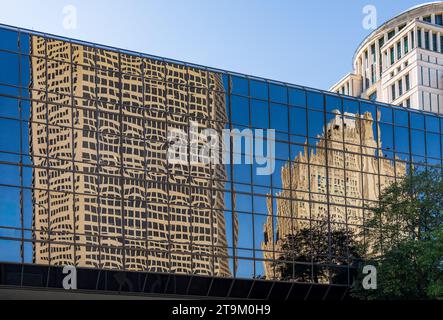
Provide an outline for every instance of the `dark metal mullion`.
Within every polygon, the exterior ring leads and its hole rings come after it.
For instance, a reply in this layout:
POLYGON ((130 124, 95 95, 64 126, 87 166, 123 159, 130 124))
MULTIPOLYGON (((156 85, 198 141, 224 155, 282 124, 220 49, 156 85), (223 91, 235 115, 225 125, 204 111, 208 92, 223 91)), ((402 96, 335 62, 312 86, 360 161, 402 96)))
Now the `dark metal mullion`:
MULTIPOLYGON (((98 235, 98 258, 99 265, 103 267, 102 264, 102 249, 103 251, 102 242, 103 239, 101 225, 102 221, 101 202, 101 179, 105 174, 101 174, 101 158, 100 154, 101 142, 100 119, 100 112, 99 107, 103 102, 98 102, 98 75, 95 60, 96 60, 95 53, 95 48, 94 51, 94 69, 93 67, 94 75, 94 97, 95 101, 93 101, 95 108, 96 130, 94 135, 96 140, 96 150, 97 172, 96 171, 97 179, 97 201, 98 235)), ((105 197, 106 201, 109 198, 105 197)), ((70 53, 73 55, 74 52, 70 53)))
MULTIPOLYGON (((360 150, 357 154, 360 158, 360 169, 354 170, 346 166, 346 159, 347 155, 354 154, 356 153, 352 152, 347 152, 346 146, 348 145, 345 138, 345 128, 344 124, 346 117, 344 113, 344 106, 343 109, 343 114, 341 115, 343 124, 341 130, 342 135, 343 157, 344 182, 344 186, 345 196, 344 194, 345 201, 344 205, 345 213, 345 224, 346 236, 348 236, 349 230, 349 226, 348 207, 356 208, 353 206, 348 206, 348 202, 347 181, 348 172, 356 172, 360 175, 360 180, 362 193, 361 197, 362 203, 362 207, 363 215, 364 217, 364 207, 363 188, 364 186, 362 176, 363 172, 362 134, 360 130, 359 137, 359 142, 358 146, 360 150)), ((349 240, 350 239, 346 238, 346 258, 349 259, 349 240)), ((348 284, 350 281, 350 268, 347 264, 347 278, 348 284)), ((357 116, 360 116, 360 105, 359 106, 359 113, 354 115, 354 121, 357 121, 357 116)), ((341 98, 342 106, 344 105, 344 100, 345 99, 341 98)), ((350 199, 357 200, 353 196, 348 198, 350 199)), ((363 121, 361 117, 360 117, 359 122, 363 121)), ((350 144, 354 145, 353 143, 350 144)))
MULTIPOLYGON (((391 131, 390 129, 393 139, 393 148, 392 153, 393 155, 392 160, 394 171, 394 181, 397 181, 396 176, 396 149, 396 141, 397 139, 395 135, 395 129, 396 125, 395 116, 395 109, 394 109, 390 111, 392 116, 391 131)), ((380 221, 380 234, 383 235, 383 228, 381 218, 380 221)), ((383 249, 383 240, 381 236, 380 241, 380 247, 382 251, 383 249)), ((413 150, 410 149, 411 159, 412 155, 411 151, 413 150)), ((379 187, 381 191, 381 186, 379 186, 379 187)), ((390 177, 386 175, 385 177, 390 177)), ((410 140, 409 143, 411 142, 410 140)))
MULTIPOLYGON (((119 123, 120 127, 119 131, 120 151, 119 149, 120 163, 120 175, 121 179, 120 183, 121 193, 121 204, 120 202, 122 223, 121 227, 122 241, 122 257, 123 259, 122 264, 123 270, 126 270, 126 250, 125 219, 125 182, 125 178, 124 171, 125 173, 124 160, 124 148, 123 139, 125 139, 123 132, 124 128, 123 121, 123 116, 122 93, 122 85, 121 62, 121 55, 118 51, 118 80, 119 78, 118 87, 118 95, 119 103, 118 101, 119 113, 119 123)), ((116 72, 113 70, 101 70, 104 72, 112 72, 113 75, 116 72)))
MULTIPOLYGON (((210 212, 210 223, 211 245, 211 253, 209 257, 211 264, 212 275, 215 276, 215 265, 216 257, 219 258, 219 256, 216 256, 216 252, 214 242, 214 233, 213 229, 214 221, 214 207, 213 203, 212 198, 214 194, 214 179, 212 173, 210 176, 211 185, 210 183, 210 201, 211 205, 210 212)), ((210 97, 210 91, 212 91, 214 97, 212 102, 215 115, 216 113, 216 102, 217 90, 210 90, 210 72, 206 71, 206 77, 207 85, 205 89, 206 93, 207 101, 207 106, 208 108, 207 112, 208 122, 211 129, 212 127, 212 122, 216 123, 219 120, 215 118, 213 122, 210 116, 210 108, 211 104, 210 97)), ((211 174, 212 172, 212 168, 216 169, 216 166, 220 166, 220 164, 212 164, 210 160, 209 166, 211 174)), ((213 278, 209 287, 207 293, 206 291, 206 296, 209 296, 214 280, 213 278)), ((220 155, 220 150, 217 150, 218 154, 218 157, 223 156, 225 154, 220 155)), ((215 214, 219 215, 218 208, 216 208, 215 214)), ((212 149, 210 149, 210 159, 212 158, 212 149)), ((224 141, 219 141, 219 146, 223 144, 224 141)), ((214 76, 214 86, 216 80, 214 76)), ((222 167, 225 164, 221 164, 222 167)), ((219 236, 219 233, 216 234, 219 236)), ((218 190, 215 192, 219 192, 218 190)))
POLYGON ((443 131, 442 122, 440 118, 439 120, 439 135, 440 153, 440 168, 438 169, 440 178, 441 179, 443 175, 442 170, 443 147, 442 134, 443 136, 442 129, 443 131))
MULTIPOLYGON (((364 196, 364 190, 365 186, 363 180, 365 173, 364 174, 363 163, 363 140, 362 131, 360 128, 359 139, 359 143, 360 153, 359 151, 360 159, 360 175, 361 187, 362 195, 361 197, 362 203, 361 203, 363 215, 363 220, 364 218, 365 206, 366 200, 364 196)), ((366 123, 361 114, 361 106, 360 102, 356 102, 358 103, 358 112, 359 120, 361 124, 360 127, 366 123)), ((346 236, 347 248, 347 255, 349 258, 349 243, 348 234, 347 232, 346 236)), ((348 232, 348 219, 347 210, 346 211, 346 231, 348 232)), ((349 264, 348 266, 348 282, 350 281, 349 264)), ((355 117, 355 121, 357 121, 357 114, 355 117)), ((343 127, 343 131, 344 133, 344 125, 343 127)), ((343 134, 343 140, 345 139, 343 134)))
POLYGON ((73 212, 73 219, 74 227, 73 225, 74 247, 74 255, 73 262, 75 267, 77 264, 77 249, 76 240, 77 236, 76 231, 76 223, 77 225, 76 216, 76 177, 75 152, 75 131, 76 133, 75 126, 75 117, 74 113, 79 111, 74 108, 74 86, 73 79, 74 77, 72 51, 73 53, 72 43, 69 43, 70 55, 69 59, 70 71, 70 75, 71 79, 70 84, 71 115, 71 150, 72 156, 71 154, 72 164, 72 176, 73 182, 72 180, 73 212))
MULTIPOLYGON (((170 274, 172 269, 171 267, 172 263, 171 254, 171 246, 172 248, 171 239, 171 223, 170 188, 169 180, 170 174, 170 166, 169 161, 166 156, 166 180, 165 185, 167 193, 167 208, 168 226, 167 253, 169 265, 167 266, 170 274)), ((164 87, 164 103, 165 111, 159 111, 159 113, 163 113, 166 117, 165 121, 166 129, 166 146, 170 145, 168 140, 167 140, 169 132, 169 124, 170 122, 168 108, 168 91, 169 89, 167 80, 169 79, 167 75, 168 71, 166 63, 164 60, 162 60, 164 73, 163 85, 164 87)), ((169 277, 168 282, 169 284, 169 277)))
POLYGON ((149 217, 147 198, 148 188, 148 184, 147 155, 148 151, 147 144, 147 138, 146 140, 147 132, 147 125, 146 109, 147 111, 145 96, 145 76, 144 59, 140 56, 140 70, 141 74, 140 81, 141 79, 142 97, 142 101, 141 110, 143 113, 140 120, 142 121, 143 131, 143 137, 144 159, 144 166, 143 170, 144 176, 144 190, 145 194, 143 198, 142 203, 144 205, 146 229, 145 230, 145 248, 144 253, 146 257, 146 270, 149 270, 149 245, 148 247, 149 239, 149 217))
MULTIPOLYGON (((426 119, 426 115, 423 115, 423 119, 424 123, 423 122, 424 128, 424 132, 423 130, 424 138, 424 146, 425 150, 424 155, 426 167, 426 171, 428 171, 428 165, 429 167, 428 159, 429 161, 428 156, 427 137, 428 135, 426 123, 427 123, 426 119)), ((408 111, 408 123, 410 129, 412 123, 411 116, 411 115, 408 111)))
MULTIPOLYGON (((188 128, 187 141, 188 154, 187 156, 188 164, 187 162, 188 169, 188 173, 187 177, 188 181, 184 186, 189 188, 188 189, 189 194, 187 194, 188 198, 188 203, 189 211, 188 215, 189 223, 189 232, 190 236, 189 241, 190 251, 189 253, 191 257, 190 264, 191 278, 189 282, 186 290, 186 294, 188 294, 194 277, 193 272, 193 251, 192 236, 193 232, 192 227, 193 212, 192 197, 192 191, 191 181, 192 177, 191 172, 191 134, 190 130, 191 126, 189 100, 190 88, 188 84, 189 77, 188 70, 187 66, 185 64, 185 73, 186 84, 182 85, 179 83, 173 84, 177 86, 177 90, 181 90, 182 86, 186 91, 186 116, 188 128)), ((182 254, 187 255, 184 251, 182 254)), ((183 116, 182 114, 178 116, 183 116)))
POLYGON ((440 167, 442 167, 443 152, 442 135, 443 135, 442 132, 443 128, 442 127, 442 122, 440 118, 439 120, 439 133, 438 131, 439 135, 439 139, 440 151, 440 167))
MULTIPOLYGON (((379 207, 381 203, 380 199, 381 191, 381 162, 384 158, 381 140, 381 125, 382 121, 381 120, 381 108, 380 110, 378 106, 376 106, 376 114, 377 120, 376 118, 377 130, 377 145, 378 167, 378 192, 379 196, 377 200, 377 204, 379 207)), ((364 219, 364 244, 366 247, 366 220, 365 213, 363 217, 364 219)), ((393 112, 391 109, 391 116, 393 116, 393 112)), ((380 226, 380 233, 381 231, 381 224, 380 226)))
MULTIPOLYGON (((412 127, 411 114, 412 113, 408 112, 408 124, 409 144, 409 154, 410 160, 409 167, 409 171, 412 177, 413 158, 412 153, 412 140, 413 134, 412 136, 413 131, 412 127)), ((394 173, 395 177, 395 181, 397 181, 397 173, 396 166, 394 166, 395 170, 394 173)), ((425 148, 427 143, 426 138, 426 134, 424 135, 425 139, 424 144, 425 142, 425 148)), ((424 114, 424 127, 426 124, 426 118, 424 114)), ((425 150, 425 160, 427 155, 426 149, 425 150)), ((394 156, 394 164, 396 164, 396 159, 394 156)), ((396 139, 394 130, 394 142, 396 139)), ((394 110, 392 114, 395 114, 394 110)), ((395 126, 394 129, 395 130, 395 126)))
MULTIPOLYGON (((186 82, 183 86, 186 91, 186 115, 188 127, 187 143, 188 147, 188 191, 189 193, 188 198, 189 214, 188 212, 189 226, 189 232, 190 236, 189 240, 190 252, 190 270, 193 275, 193 261, 194 257, 193 234, 193 214, 194 208, 192 202, 192 189, 193 189, 191 181, 192 177, 191 170, 192 172, 191 159, 191 137, 190 130, 191 126, 189 97, 191 92, 190 87, 188 84, 189 79, 189 75, 188 66, 185 65, 185 76, 186 82)), ((180 90, 182 86, 181 84, 177 83, 178 90, 180 90)))
MULTIPOLYGON (((407 126, 409 138, 408 140, 409 148, 409 158, 410 160, 409 165, 409 169, 411 175, 412 173, 413 162, 412 149, 412 136, 413 138, 412 132, 413 134, 412 124, 411 113, 407 111, 408 117, 408 128, 407 126)), ((397 160, 396 152, 393 160, 394 162, 394 178, 396 183, 397 181, 397 172, 396 168, 397 160)), ((427 154, 426 147, 427 143, 426 138, 426 127, 424 127, 425 131, 424 132, 424 136, 425 142, 424 140, 425 150, 425 159, 427 159, 427 154)), ((395 134, 395 131, 396 125, 393 125, 393 130, 394 130, 393 134, 394 138, 394 146, 395 152, 396 150, 395 145, 397 138, 395 134)), ((425 116, 423 116, 423 125, 426 126, 425 116)), ((396 111, 392 111, 394 116, 396 111)), ((394 124, 395 124, 395 119, 393 120, 394 124)))
POLYGON ((21 101, 22 93, 22 63, 21 40, 21 32, 17 32, 18 37, 17 41, 18 41, 19 54, 18 52, 19 60, 19 94, 20 98, 18 101, 18 107, 20 123, 19 128, 20 132, 19 135, 20 147, 19 145, 20 158, 19 162, 20 188, 20 213, 21 235, 20 254, 21 262, 24 263, 24 256, 25 252, 24 243, 24 203, 23 186, 24 188, 23 181, 23 134, 22 105, 22 99, 21 101))
MULTIPOLYGON (((276 251, 275 246, 276 234, 274 229, 275 227, 275 221, 277 221, 277 213, 278 212, 274 212, 274 201, 275 195, 274 197, 273 178, 271 174, 270 176, 270 190, 271 190, 270 194, 271 198, 272 228, 272 248, 273 264, 276 260, 276 251)), ((271 116, 270 107, 271 109, 270 100, 270 84, 267 80, 266 85, 267 83, 267 113, 268 119, 267 123, 269 129, 271 125, 271 116)), ((275 265, 273 268, 273 273, 274 279, 276 274, 275 271, 275 265)), ((263 136, 263 143, 265 143, 265 140, 263 136)), ((276 207, 276 211, 277 211, 277 205, 276 207)), ((276 137, 273 138, 276 139, 276 137)), ((275 159, 272 160, 275 161, 275 159)))
MULTIPOLYGON (((309 121, 309 113, 310 109, 308 109, 307 96, 307 92, 308 91, 304 90, 304 106, 306 113, 305 119, 306 125, 306 146, 307 152, 306 156, 308 173, 307 172, 308 190, 308 194, 309 222, 310 236, 310 240, 311 248, 310 246, 311 256, 311 279, 313 282, 314 276, 314 251, 313 244, 312 221, 312 206, 311 208, 312 202, 312 190, 310 180, 311 182, 311 168, 310 145, 310 137, 309 132, 310 128, 309 121)), ((289 297, 289 292, 287 297, 289 297)))
MULTIPOLYGON (((232 249, 233 269, 233 273, 232 271, 233 278, 236 278, 237 268, 237 264, 235 233, 235 219, 236 215, 235 208, 235 199, 234 176, 234 164, 233 149, 234 151, 233 140, 234 138, 231 134, 229 139, 230 145, 230 150, 229 154, 230 158, 230 168, 231 191, 230 189, 231 197, 231 221, 232 243, 232 249)), ((231 86, 232 79, 232 75, 229 75, 228 87, 227 94, 229 98, 229 120, 228 118, 230 131, 232 133, 233 128, 232 119, 232 84, 231 86)), ((232 289, 234 282, 234 280, 231 284, 231 288, 228 294, 229 295, 232 289)), ((228 257, 229 255, 229 248, 228 250, 228 257)))
MULTIPOLYGON (((209 259, 211 264, 210 266, 212 275, 215 275, 215 268, 216 252, 214 242, 214 207, 213 203, 212 198, 214 194, 214 182, 213 175, 214 174, 210 174, 210 180, 211 182, 209 190, 210 194, 210 202, 211 206, 210 211, 210 224, 211 246, 209 259)), ((205 89, 206 93, 207 105, 208 108, 207 113, 208 122, 211 129, 212 127, 212 119, 210 116, 210 108, 211 104, 210 95, 210 73, 206 71, 206 79, 207 85, 205 89)), ((212 168, 214 168, 214 172, 216 167, 221 164, 212 164, 210 160, 209 169, 210 173, 212 173, 212 168)), ((215 102, 216 92, 217 91, 213 90, 214 97, 213 102, 215 113, 216 107, 215 102)), ((212 285, 212 280, 211 285, 207 292, 206 296, 208 296, 212 285)), ((212 147, 210 150, 210 159, 212 158, 212 147)), ((217 150, 218 153, 218 157, 220 157, 220 150, 217 150)), ((215 212, 215 214, 218 214, 218 207, 215 212)), ((224 142, 219 141, 219 146, 224 142)), ((216 123, 217 119, 213 122, 216 123)), ((214 82, 216 81, 214 77, 214 82)))
MULTIPOLYGON (((326 182, 326 204, 327 208, 328 226, 328 263, 329 267, 332 259, 331 247, 332 243, 331 236, 331 220, 330 207, 331 209, 330 201, 329 178, 329 163, 328 158, 329 160, 328 153, 330 140, 328 136, 327 128, 327 124, 326 107, 325 108, 326 102, 326 96, 322 94, 322 101, 323 107, 322 105, 323 114, 324 124, 323 124, 325 148, 325 157, 324 162, 325 160, 326 182)), ((329 269, 328 271, 328 275, 329 281, 331 276, 329 269)))
MULTIPOLYGON (((346 235, 349 231, 348 216, 348 206, 347 183, 347 174, 348 172, 346 164, 346 158, 348 154, 346 148, 345 140, 344 125, 341 125, 341 139, 340 143, 342 148, 341 152, 343 160, 343 167, 339 170, 343 170, 344 186, 344 201, 345 219, 345 223, 346 235)), ((344 101, 343 97, 340 97, 341 108, 340 112, 340 116, 343 124, 345 119, 344 110, 344 101)), ((347 240, 347 259, 349 256, 349 243, 347 240)), ((350 281, 349 276, 350 278, 349 265, 348 268, 348 284, 350 281)))
POLYGON ((50 181, 49 158, 50 160, 49 153, 49 121, 48 98, 48 64, 47 45, 47 41, 46 37, 44 41, 45 43, 45 51, 44 55, 45 71, 45 99, 46 121, 46 160, 47 182, 47 205, 48 227, 47 233, 48 241, 48 264, 51 265, 51 249, 50 251, 51 243, 51 226, 50 215, 51 217, 50 210, 51 205, 50 198, 50 181))
MULTIPOLYGON (((378 172, 377 176, 378 184, 378 196, 379 194, 377 201, 378 205, 380 205, 381 185, 381 162, 383 158, 383 154, 381 142, 381 134, 380 123, 381 118, 379 118, 379 110, 377 106, 376 108, 376 119, 374 119, 375 123, 376 123, 377 137, 377 168, 378 172)), ((365 247, 366 245, 366 210, 364 210, 363 215, 363 225, 364 231, 363 233, 364 239, 363 239, 365 247)), ((372 203, 371 206, 372 208, 372 203)))
MULTIPOLYGON (((392 125, 392 129, 393 145, 393 151, 392 149, 393 155, 394 173, 394 180, 397 181, 396 176, 396 168, 397 164, 396 157, 397 154, 396 143, 397 138, 395 134, 396 130, 395 129, 397 126, 395 119, 395 113, 393 109, 392 111, 393 121, 392 125)), ((410 151, 412 151, 411 148, 410 151)), ((408 117, 409 119, 409 116, 408 117)))
MULTIPOLYGON (((253 180, 254 174, 253 165, 249 165, 250 171, 250 180, 249 182, 252 200, 251 198, 251 208, 252 226, 252 230, 253 252, 253 271, 254 279, 256 276, 256 264, 255 266, 256 258, 255 235, 255 216, 254 207, 255 209, 254 202, 254 191, 253 184, 254 178, 253 180)), ((248 118, 249 128, 252 128, 252 113, 251 94, 251 90, 250 81, 248 78, 248 118)), ((252 157, 253 155, 254 154, 249 155, 252 157)), ((255 152, 254 150, 253 153, 255 152)), ((252 290, 252 285, 251 288, 252 290)))
MULTIPOLYGON (((290 207, 290 217, 291 231, 292 235, 296 235, 293 233, 296 232, 294 226, 294 220, 297 219, 294 215, 293 198, 293 192, 295 195, 295 190, 293 190, 292 178, 293 176, 293 169, 291 151, 291 119, 290 114, 292 109, 289 105, 290 97, 289 92, 289 88, 285 86, 286 90, 286 96, 287 102, 286 106, 288 114, 287 121, 288 126, 287 131, 287 135, 288 143, 287 141, 288 148, 289 160, 288 165, 289 163, 289 189, 290 197, 289 195, 290 207)), ((292 278, 295 279, 295 266, 296 262, 294 258, 292 260, 292 278)), ((282 189, 284 189, 283 187, 282 185, 282 189)), ((269 293, 271 293, 271 289, 269 293)), ((268 297, 269 299, 269 294, 268 297)))

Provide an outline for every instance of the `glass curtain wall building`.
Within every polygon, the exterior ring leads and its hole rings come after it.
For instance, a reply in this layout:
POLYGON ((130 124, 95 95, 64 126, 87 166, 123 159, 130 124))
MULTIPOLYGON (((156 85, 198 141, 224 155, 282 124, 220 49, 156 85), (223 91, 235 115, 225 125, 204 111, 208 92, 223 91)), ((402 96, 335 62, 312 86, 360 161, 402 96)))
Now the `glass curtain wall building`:
POLYGON ((4 26, 0 30, 0 261, 46 265, 74 265, 87 268, 185 274, 219 277, 325 283, 350 285, 356 260, 348 247, 336 251, 333 243, 335 230, 349 232, 357 242, 365 243, 364 223, 382 190, 414 169, 419 170, 442 165, 443 118, 437 115, 278 82, 4 26), (188 147, 203 148, 208 143, 207 130, 220 137, 229 132, 222 144, 228 152, 220 152, 226 162, 195 161, 185 152, 180 163, 171 162, 168 153, 171 146, 170 133, 178 131, 184 134, 188 147), (264 160, 254 155, 256 161, 247 161, 262 143, 273 165, 268 175, 259 172, 264 160), (304 256, 295 252, 293 241, 303 234, 304 256), (328 246, 317 246, 312 235, 319 232, 326 237, 328 246), (234 149, 235 141, 244 143, 241 149, 234 149), (275 129, 275 135, 259 135, 265 133, 275 129), (248 133, 255 134, 255 139, 248 141, 248 133), (199 137, 197 145, 193 145, 193 136, 199 137), (233 160, 238 156, 244 160, 240 163, 233 160))

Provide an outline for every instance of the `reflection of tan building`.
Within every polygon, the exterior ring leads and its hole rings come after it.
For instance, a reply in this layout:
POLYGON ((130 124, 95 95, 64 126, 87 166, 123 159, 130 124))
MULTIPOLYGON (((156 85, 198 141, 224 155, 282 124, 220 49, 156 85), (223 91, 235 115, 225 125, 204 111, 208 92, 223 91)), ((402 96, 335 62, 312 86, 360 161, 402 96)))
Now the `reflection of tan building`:
MULTIPOLYGON (((302 229, 309 229, 312 224, 326 220, 330 221, 332 230, 342 229, 346 228, 357 233, 363 224, 364 205, 378 200, 380 190, 394 181, 395 173, 400 176, 406 173, 406 166, 398 161, 395 167, 392 161, 383 157, 378 153, 377 148, 381 148, 381 140, 377 142, 373 127, 375 123, 370 112, 361 116, 347 113, 343 116, 336 111, 336 117, 327 124, 327 138, 324 133, 314 150, 310 152, 309 159, 307 149, 298 155, 293 163, 287 163, 282 169, 281 174, 284 191, 277 194, 276 203, 276 213, 272 211, 272 200, 268 198, 268 209, 269 215, 264 228, 265 240, 262 244, 265 259, 270 260, 279 259, 282 253, 282 243, 286 236, 293 234, 302 229)), ((271 262, 265 262, 265 274, 267 279, 280 278, 273 270, 271 262)), ((376 135, 380 138, 380 129, 376 135)))
POLYGON ((167 161, 167 131, 173 127, 188 131, 188 116, 199 123, 199 127, 222 130, 227 122, 222 80, 220 75, 192 68, 76 44, 33 36, 31 61, 33 98, 30 131, 34 170, 34 226, 37 230, 34 257, 36 263, 63 265, 75 263, 80 266, 90 267, 227 276, 231 274, 228 263, 226 228, 224 214, 224 183, 214 179, 225 180, 226 174, 224 165, 195 164, 191 165, 169 165, 167 161))

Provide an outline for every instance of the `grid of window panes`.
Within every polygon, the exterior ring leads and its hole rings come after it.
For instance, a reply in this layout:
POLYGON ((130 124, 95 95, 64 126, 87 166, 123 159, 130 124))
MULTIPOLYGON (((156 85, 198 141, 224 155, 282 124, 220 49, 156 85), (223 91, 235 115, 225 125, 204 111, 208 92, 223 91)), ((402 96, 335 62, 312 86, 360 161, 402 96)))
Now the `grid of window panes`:
POLYGON ((320 229, 330 245, 333 230, 345 230, 355 234, 356 241, 366 241, 358 235, 370 207, 375 204, 382 188, 407 174, 411 167, 425 170, 427 166, 441 166, 441 154, 443 118, 433 115, 276 82, 151 57, 7 28, 0 29, 0 261, 65 265, 74 264, 85 267, 208 275, 212 276, 350 284, 352 262, 348 256, 336 256, 330 246, 319 253, 311 238, 305 241, 309 255, 303 259, 295 252, 290 252, 292 236, 320 229), (244 160, 252 156, 245 146, 242 150, 243 164, 173 165, 166 160, 167 130, 178 129, 188 132, 191 121, 222 135, 222 129, 231 129, 230 145, 249 128, 256 137, 262 128, 264 138, 253 141, 252 164, 244 160), (258 169, 266 165, 264 159, 274 164, 271 174, 260 175, 258 169), (257 146, 264 144, 263 157, 257 157, 257 146), (267 140, 269 129, 275 129, 275 139, 267 140))

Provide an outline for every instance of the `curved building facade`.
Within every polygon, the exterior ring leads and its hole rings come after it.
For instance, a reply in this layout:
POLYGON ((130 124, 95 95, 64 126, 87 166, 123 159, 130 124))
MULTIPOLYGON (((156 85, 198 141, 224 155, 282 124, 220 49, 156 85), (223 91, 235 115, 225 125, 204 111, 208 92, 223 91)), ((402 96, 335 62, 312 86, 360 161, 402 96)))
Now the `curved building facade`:
POLYGON ((411 8, 386 22, 370 34, 360 45, 355 52, 353 60, 353 72, 348 74, 329 90, 338 93, 430 112, 443 113, 443 2, 438 1, 424 4, 411 8))

